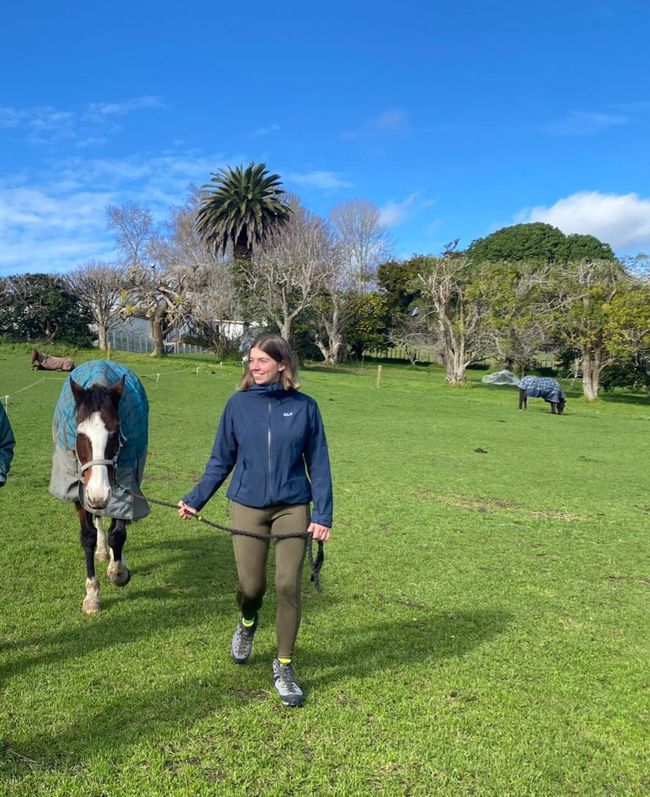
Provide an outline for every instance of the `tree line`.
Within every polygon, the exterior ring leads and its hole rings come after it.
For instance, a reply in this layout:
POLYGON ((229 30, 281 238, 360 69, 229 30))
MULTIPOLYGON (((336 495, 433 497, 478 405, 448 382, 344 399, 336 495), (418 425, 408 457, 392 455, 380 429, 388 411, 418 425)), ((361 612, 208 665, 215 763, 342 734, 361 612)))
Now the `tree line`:
POLYGON ((304 355, 333 364, 375 348, 397 347, 415 362, 422 351, 443 364, 449 384, 462 384, 469 364, 490 359, 522 373, 533 367, 540 356, 551 358, 582 379, 584 396, 594 400, 602 386, 650 387, 650 287, 646 257, 618 260, 608 245, 589 235, 566 235, 550 225, 539 223, 513 225, 473 242, 463 251, 454 240, 438 255, 415 255, 405 260, 392 258, 392 244, 377 207, 362 198, 339 204, 324 219, 308 210, 297 196, 284 192, 279 175, 271 174, 262 163, 220 170, 203 189, 192 189, 184 206, 171 208, 165 222, 157 225, 150 210, 134 202, 106 208, 106 227, 113 234, 117 256, 113 262, 88 261, 66 275, 26 274, 0 279, 0 335, 16 340, 58 340, 80 345, 91 344, 91 323, 100 349, 106 349, 108 330, 116 321, 134 315, 149 318, 155 356, 163 356, 168 334, 181 328, 186 338, 223 354, 232 343, 224 333, 225 323, 237 320, 278 331, 304 355))

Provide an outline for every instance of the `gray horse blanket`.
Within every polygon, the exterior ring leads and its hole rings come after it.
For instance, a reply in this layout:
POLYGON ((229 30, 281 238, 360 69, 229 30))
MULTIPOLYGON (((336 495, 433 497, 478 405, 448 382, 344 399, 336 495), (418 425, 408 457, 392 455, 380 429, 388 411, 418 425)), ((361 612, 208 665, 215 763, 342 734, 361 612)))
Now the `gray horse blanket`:
POLYGON ((75 367, 75 362, 70 358, 53 356, 36 350, 36 358, 32 360, 32 370, 41 370, 56 371, 71 372, 75 367))
POLYGON ((554 379, 547 377, 525 376, 519 382, 519 388, 525 391, 528 397, 535 398, 541 398, 545 401, 552 404, 557 404, 565 398, 564 394, 559 383, 554 379))
POLYGON ((52 429, 54 445, 53 459, 49 491, 55 497, 69 501, 81 501, 87 511, 93 514, 128 520, 138 520, 149 514, 150 509, 147 501, 132 494, 139 493, 147 455, 148 435, 148 401, 143 385, 135 374, 123 365, 111 361, 95 360, 80 365, 73 371, 63 385, 55 410, 52 429), (106 508, 101 510, 91 509, 85 504, 80 468, 75 449, 77 423, 74 397, 70 385, 71 378, 86 389, 97 382, 109 386, 116 384, 124 375, 125 379, 124 391, 119 404, 120 429, 123 442, 118 457, 116 471, 116 483, 113 487, 111 498, 106 508))

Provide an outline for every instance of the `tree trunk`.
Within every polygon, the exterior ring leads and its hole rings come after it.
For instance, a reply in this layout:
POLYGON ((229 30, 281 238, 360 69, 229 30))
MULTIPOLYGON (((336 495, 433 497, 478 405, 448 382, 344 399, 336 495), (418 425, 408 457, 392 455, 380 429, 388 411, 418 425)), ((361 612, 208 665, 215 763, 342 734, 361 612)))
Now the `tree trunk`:
POLYGON ((599 381, 600 375, 604 366, 601 349, 585 345, 582 350, 583 391, 584 396, 590 401, 598 399, 599 381))
POLYGON ((106 326, 102 324, 97 324, 98 338, 98 346, 101 351, 107 351, 107 331, 106 326))
POLYGON ((465 373, 466 367, 464 359, 458 351, 447 351, 445 355, 446 380, 449 384, 456 385, 464 384, 465 380, 465 373))
POLYGON ((152 357, 161 357, 165 355, 164 342, 164 334, 163 327, 166 316, 166 310, 163 306, 156 308, 151 319, 151 338, 154 344, 154 348, 150 355, 152 357))
POLYGON ((465 371, 466 367, 465 348, 465 341, 461 334, 454 333, 450 323, 441 321, 439 325, 441 330, 444 343, 444 361, 447 383, 454 385, 459 385, 465 383, 465 371))
POLYGON ((319 337, 316 337, 315 343, 322 355, 325 364, 333 365, 337 363, 340 349, 342 345, 342 339, 330 338, 328 343, 323 342, 319 337))
POLYGON ((278 324, 279 330, 281 337, 288 342, 290 340, 291 326, 292 318, 283 318, 278 324))
POLYGON ((246 232, 244 229, 233 243, 233 251, 234 259, 250 263, 252 259, 252 250, 248 243, 246 232))

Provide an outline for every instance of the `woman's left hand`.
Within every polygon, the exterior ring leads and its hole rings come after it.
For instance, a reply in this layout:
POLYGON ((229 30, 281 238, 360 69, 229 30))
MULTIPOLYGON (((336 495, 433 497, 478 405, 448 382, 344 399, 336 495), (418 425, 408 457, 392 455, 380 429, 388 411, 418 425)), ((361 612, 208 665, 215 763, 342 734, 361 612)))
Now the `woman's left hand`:
POLYGON ((325 542, 330 538, 330 528, 326 526, 317 523, 311 522, 307 530, 307 531, 312 534, 314 540, 325 542))

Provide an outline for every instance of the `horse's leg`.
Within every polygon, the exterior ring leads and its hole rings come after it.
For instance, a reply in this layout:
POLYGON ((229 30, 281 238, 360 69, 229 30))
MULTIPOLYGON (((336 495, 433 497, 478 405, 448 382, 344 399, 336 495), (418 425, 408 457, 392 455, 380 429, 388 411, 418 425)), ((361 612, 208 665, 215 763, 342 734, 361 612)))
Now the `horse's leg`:
POLYGON ((519 393, 519 409, 527 410, 527 395, 526 391, 520 388, 519 393))
POLYGON ((109 531, 110 561, 107 572, 109 579, 117 586, 125 586, 130 580, 131 574, 127 566, 126 560, 123 555, 123 547, 125 543, 127 535, 126 528, 126 522, 122 519, 113 519, 109 531))
POLYGON ((99 515, 94 515, 93 520, 97 534, 97 541, 95 549, 95 557, 100 560, 104 561, 108 561, 109 557, 108 546, 107 548, 106 537, 103 526, 103 518, 99 515))
POLYGON ((86 594, 82 606, 82 611, 86 613, 94 613, 100 611, 100 606, 99 583, 95 572, 94 557, 94 553, 97 540, 97 531, 92 521, 91 517, 78 502, 76 506, 80 522, 80 539, 85 555, 87 576, 85 583, 86 594))

